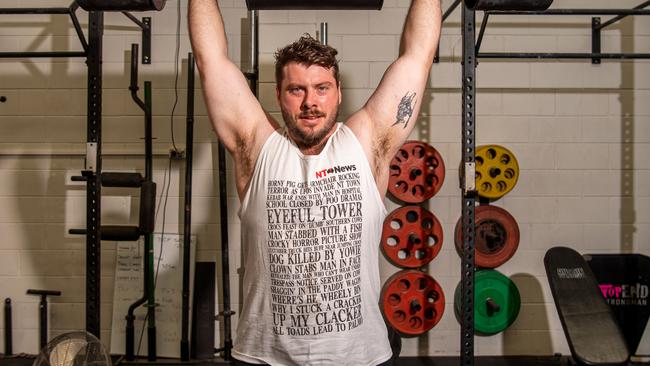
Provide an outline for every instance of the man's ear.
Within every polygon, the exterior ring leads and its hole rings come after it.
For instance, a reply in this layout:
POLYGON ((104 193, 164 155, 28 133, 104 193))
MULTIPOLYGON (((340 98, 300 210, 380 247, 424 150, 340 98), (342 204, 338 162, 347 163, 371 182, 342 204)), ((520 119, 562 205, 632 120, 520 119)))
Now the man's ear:
POLYGON ((342 102, 342 96, 341 87, 341 83, 339 80, 338 85, 338 92, 339 106, 342 102))
POLYGON ((276 94, 276 100, 279 106, 280 104, 280 86, 276 84, 276 90, 275 88, 276 94))

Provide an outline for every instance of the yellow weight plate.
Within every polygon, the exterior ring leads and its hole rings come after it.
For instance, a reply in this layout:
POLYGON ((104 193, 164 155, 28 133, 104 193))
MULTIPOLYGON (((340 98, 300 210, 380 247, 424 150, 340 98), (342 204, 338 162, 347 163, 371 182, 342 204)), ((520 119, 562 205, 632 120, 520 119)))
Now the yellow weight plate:
POLYGON ((502 197, 513 189, 517 182, 519 174, 519 166, 516 157, 511 151, 500 145, 484 145, 478 147, 476 151, 476 184, 479 196, 494 200, 498 199, 502 197))

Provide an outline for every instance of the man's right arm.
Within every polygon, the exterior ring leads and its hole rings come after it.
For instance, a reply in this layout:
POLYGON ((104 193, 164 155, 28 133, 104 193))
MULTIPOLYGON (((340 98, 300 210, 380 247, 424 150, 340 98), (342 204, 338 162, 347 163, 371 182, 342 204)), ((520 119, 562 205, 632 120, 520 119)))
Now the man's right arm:
POLYGON ((224 25, 217 0, 190 0, 188 7, 188 19, 191 43, 201 78, 203 91, 208 113, 218 137, 228 151, 233 155, 237 169, 238 188, 242 188, 239 180, 244 179, 243 186, 247 182, 262 144, 275 128, 275 123, 264 111, 250 89, 247 81, 237 66, 227 56, 227 42, 224 25))

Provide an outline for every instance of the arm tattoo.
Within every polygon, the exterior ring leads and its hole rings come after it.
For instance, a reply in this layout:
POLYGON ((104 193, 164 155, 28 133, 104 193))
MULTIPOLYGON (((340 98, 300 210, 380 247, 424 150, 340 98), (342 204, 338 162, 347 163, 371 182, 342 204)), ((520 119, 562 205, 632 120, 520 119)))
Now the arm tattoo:
POLYGON ((396 118, 396 122, 392 126, 399 124, 404 124, 404 128, 406 128, 410 119, 413 114, 416 101, 416 92, 411 93, 407 92, 401 100, 399 104, 397 113, 396 118))

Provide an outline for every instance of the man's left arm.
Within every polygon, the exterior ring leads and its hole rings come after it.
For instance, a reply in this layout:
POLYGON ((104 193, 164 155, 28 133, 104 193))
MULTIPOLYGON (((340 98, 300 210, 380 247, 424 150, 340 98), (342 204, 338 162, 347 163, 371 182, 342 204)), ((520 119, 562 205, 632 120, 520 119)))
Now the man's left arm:
POLYGON ((385 192, 388 176, 388 164, 394 155, 404 142, 414 127, 422 102, 428 76, 439 41, 441 26, 441 17, 440 0, 412 0, 402 34, 398 59, 392 63, 385 73, 378 87, 363 108, 349 118, 347 125, 353 130, 360 140, 370 161, 380 192, 385 192))

